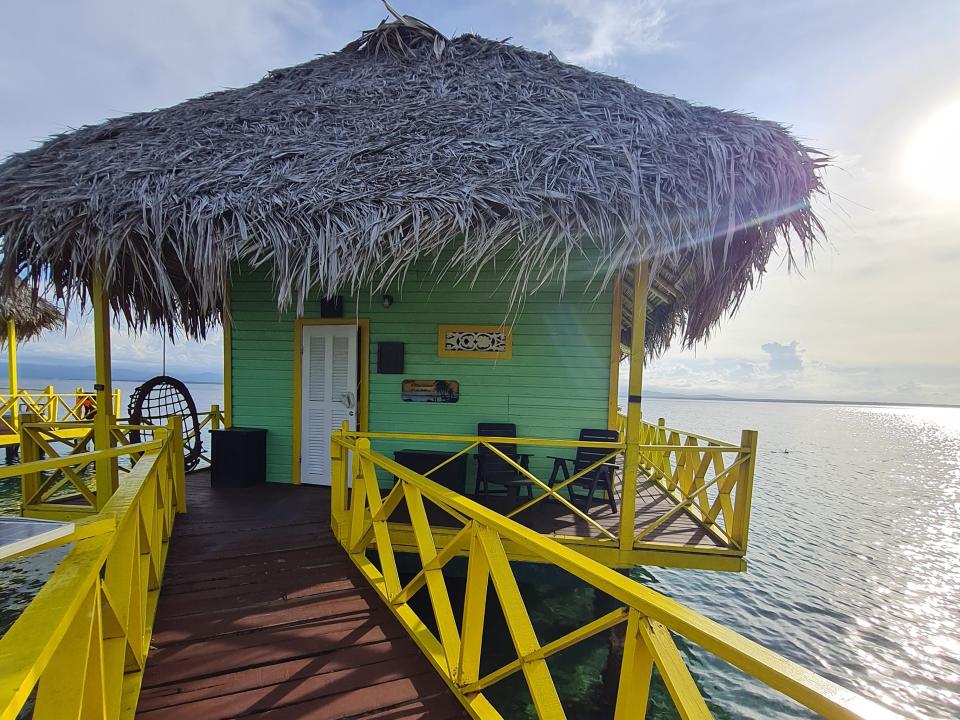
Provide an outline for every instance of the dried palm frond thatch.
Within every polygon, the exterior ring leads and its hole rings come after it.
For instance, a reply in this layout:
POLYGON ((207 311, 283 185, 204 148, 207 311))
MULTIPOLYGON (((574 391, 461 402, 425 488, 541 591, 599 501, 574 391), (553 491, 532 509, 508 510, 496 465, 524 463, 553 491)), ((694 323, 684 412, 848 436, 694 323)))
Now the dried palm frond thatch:
POLYGON ((65 317, 59 308, 41 297, 36 296, 33 291, 19 280, 15 280, 11 285, 4 284, 0 291, 0 346, 5 345, 8 339, 7 326, 9 321, 13 320, 17 341, 29 340, 51 330, 62 329, 65 323, 65 317))
POLYGON ((560 62, 556 57, 468 34, 450 40, 425 23, 405 16, 365 33, 339 52, 271 73, 253 86, 211 94, 167 109, 131 115, 62 135, 0 164, 0 229, 5 277, 21 272, 36 285, 50 281, 59 294, 86 294, 95 264, 104 261, 112 306, 135 326, 181 326, 190 336, 201 336, 217 318, 231 265, 271 266, 278 307, 301 307, 311 293, 355 292, 396 283, 415 260, 444 258, 441 270, 468 280, 495 256, 517 300, 551 278, 562 278, 571 257, 587 256, 595 268, 594 291, 621 269, 649 258, 654 278, 663 270, 674 278, 670 299, 651 319, 649 348, 663 349, 677 330, 688 344, 700 338, 754 286, 779 242, 788 251, 791 237, 806 254, 821 231, 808 202, 821 188, 817 173, 825 156, 800 144, 780 125, 643 91, 624 81, 560 62))

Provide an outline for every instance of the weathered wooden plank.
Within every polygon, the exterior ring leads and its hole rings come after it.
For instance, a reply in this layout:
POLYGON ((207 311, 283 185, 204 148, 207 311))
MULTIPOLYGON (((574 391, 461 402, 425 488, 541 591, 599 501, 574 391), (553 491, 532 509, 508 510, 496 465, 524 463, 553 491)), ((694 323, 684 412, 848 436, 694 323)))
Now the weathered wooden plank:
POLYGON ((239 713, 253 709, 264 710, 270 708, 269 698, 276 695, 279 686, 288 691, 297 680, 297 694, 286 693, 285 697, 295 702, 308 698, 340 693, 407 677, 407 662, 419 649, 399 641, 387 641, 371 645, 342 647, 325 655, 308 656, 262 666, 254 666, 206 677, 189 679, 176 684, 148 688, 141 693, 139 707, 143 712, 190 703, 194 712, 239 713))
POLYGON ((175 683, 197 677, 197 668, 201 666, 204 677, 235 670, 240 656, 244 665, 260 667, 287 660, 325 654, 350 646, 360 647, 405 636, 403 629, 388 622, 387 612, 330 621, 320 620, 290 628, 275 630, 268 637, 258 633, 209 639, 203 642, 168 646, 155 649, 150 656, 151 670, 147 679, 151 686, 175 683))
POLYGON ((385 607, 333 539, 329 530, 329 492, 286 486, 211 489, 206 474, 196 474, 188 482, 189 512, 179 520, 171 547, 137 714, 149 718, 225 718, 249 715, 300 718, 362 718, 442 720, 466 717, 461 706, 390 612, 385 607))

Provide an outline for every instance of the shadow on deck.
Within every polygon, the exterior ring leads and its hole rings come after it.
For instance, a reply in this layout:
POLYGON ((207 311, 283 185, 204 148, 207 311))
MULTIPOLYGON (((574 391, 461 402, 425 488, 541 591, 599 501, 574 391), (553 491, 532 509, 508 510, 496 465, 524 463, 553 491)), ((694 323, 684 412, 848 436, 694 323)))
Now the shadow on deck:
POLYGON ((251 488, 210 488, 207 472, 188 477, 188 513, 178 519, 170 548, 137 715, 146 718, 225 718, 252 715, 265 718, 360 718, 381 720, 466 718, 456 698, 335 541, 329 529, 329 493, 326 489, 267 484, 251 488))
MULTIPOLYGON (((599 540, 606 537, 600 530, 569 510, 565 505, 550 499, 546 499, 515 515, 512 519, 541 534, 599 540)), ((648 541, 692 548, 724 548, 722 544, 686 513, 680 512, 655 528, 644 538, 648 541)), ((634 530, 637 535, 674 507, 676 503, 651 481, 638 484, 634 530)), ((599 525, 616 536, 619 532, 621 497, 621 484, 618 479, 615 489, 618 511, 614 511, 605 499, 599 498, 594 501, 586 514, 599 525)), ((503 494, 471 498, 504 515, 509 513, 518 505, 503 494)), ((450 516, 437 509, 428 513, 431 523, 451 527, 459 526, 450 516)), ((401 508, 393 520, 407 520, 401 508)), ((578 499, 575 506, 584 511, 583 500, 578 499)))

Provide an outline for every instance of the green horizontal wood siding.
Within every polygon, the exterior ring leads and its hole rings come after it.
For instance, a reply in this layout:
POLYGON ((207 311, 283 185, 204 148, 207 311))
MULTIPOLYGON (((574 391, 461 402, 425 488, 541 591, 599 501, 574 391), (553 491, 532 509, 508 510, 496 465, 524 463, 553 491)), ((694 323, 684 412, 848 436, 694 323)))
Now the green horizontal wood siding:
MULTIPOLYGON (((380 296, 344 297, 345 316, 367 318, 371 324, 369 430, 443 434, 475 434, 477 422, 513 422, 521 436, 574 439, 581 428, 607 426, 612 293, 608 290, 597 296, 595 288, 586 290, 591 275, 586 265, 570 267, 562 295, 559 284, 548 284, 526 299, 519 308, 509 308, 509 293, 494 270, 484 270, 472 285, 436 278, 427 264, 408 273, 403 288, 392 290, 394 305, 384 309, 380 296), (513 328, 513 357, 508 360, 439 357, 437 351, 438 324, 497 325, 506 319, 513 328), (460 383, 460 402, 448 404, 402 402, 402 379, 455 380, 460 383), (377 342, 398 341, 405 343, 405 372, 401 375, 381 375, 376 372, 377 342)), ((231 357, 233 421, 236 426, 265 427, 268 431, 268 479, 286 483, 292 478, 295 335, 295 313, 277 311, 269 272, 234 268, 231 287, 232 340, 231 357)), ((551 463, 547 449, 533 449, 532 469, 546 479, 551 463)), ((374 447, 385 454, 401 447, 416 447, 418 443, 379 441, 374 447)), ((304 317, 319 317, 319 297, 305 308, 304 317)))

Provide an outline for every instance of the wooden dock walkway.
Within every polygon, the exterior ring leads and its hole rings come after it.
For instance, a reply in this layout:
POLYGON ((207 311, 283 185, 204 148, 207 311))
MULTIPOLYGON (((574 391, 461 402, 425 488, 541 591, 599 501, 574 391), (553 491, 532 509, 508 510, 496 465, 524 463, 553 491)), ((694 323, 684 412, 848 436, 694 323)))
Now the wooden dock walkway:
POLYGON ((210 488, 206 472, 188 477, 188 513, 178 518, 170 549, 137 715, 144 718, 230 718, 234 717, 393 720, 443 720, 467 717, 462 707, 395 618, 374 593, 333 538, 329 528, 329 491, 318 488, 270 485, 247 488, 210 488))

